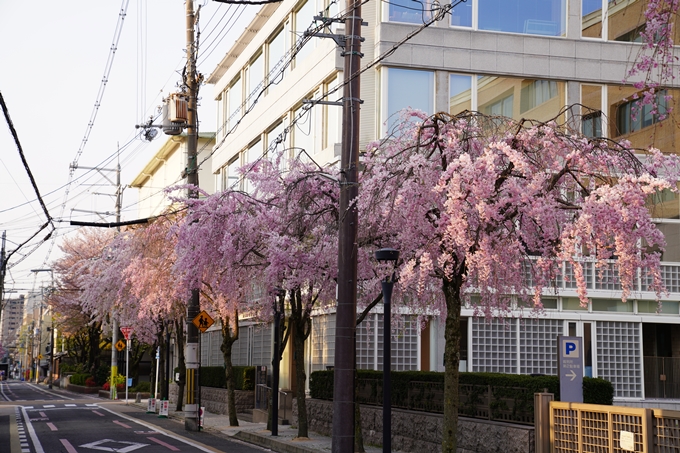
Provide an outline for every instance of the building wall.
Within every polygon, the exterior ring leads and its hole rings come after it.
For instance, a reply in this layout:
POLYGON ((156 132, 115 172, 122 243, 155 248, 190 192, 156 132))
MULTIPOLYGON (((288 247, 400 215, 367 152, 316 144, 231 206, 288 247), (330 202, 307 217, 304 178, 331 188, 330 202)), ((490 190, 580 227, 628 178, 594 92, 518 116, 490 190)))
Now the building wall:
MULTIPOLYGON (((658 146, 663 152, 677 152, 679 136, 671 120, 648 114, 648 123, 622 130, 621 124, 634 122, 624 107, 637 92, 620 84, 640 48, 634 31, 643 21, 644 0, 629 0, 605 3, 610 10, 604 13, 595 6, 586 12, 581 7, 602 4, 595 2, 548 0, 470 0, 458 6, 445 19, 422 31, 361 75, 361 146, 386 134, 391 115, 406 107, 454 113, 467 109, 522 118, 545 120, 556 117, 587 134, 629 139, 634 147, 658 146), (583 104, 558 117, 560 110, 572 104, 583 104)), ((467 360, 460 364, 463 370, 556 374, 555 337, 562 334, 591 335, 593 375, 614 381, 618 399, 642 399, 644 323, 680 324, 680 204, 676 195, 668 193, 654 199, 654 214, 669 244, 664 256, 663 277, 670 291, 660 311, 642 278, 633 299, 623 304, 614 271, 606 271, 604 280, 592 269, 588 270, 590 305, 580 308, 573 281, 560 282, 543 315, 535 319, 518 306, 513 319, 489 322, 475 318, 474 306, 466 305, 462 314, 467 320, 467 360)), ((299 29, 296 12, 304 2, 285 0, 276 6, 266 5, 250 30, 237 42, 208 81, 214 85, 214 96, 220 103, 218 124, 224 125, 218 136, 212 167, 216 177, 229 182, 237 165, 252 162, 251 150, 258 143, 257 153, 266 153, 274 139, 292 122, 304 99, 327 92, 343 78, 340 51, 332 40, 318 38, 302 63, 294 61, 279 82, 268 87, 252 110, 249 102, 236 107, 230 100, 244 100, 253 90, 236 80, 246 80, 259 52, 268 58, 273 37, 282 26, 289 50, 299 29)), ((427 12, 415 14, 397 2, 368 2, 361 13, 368 25, 362 28, 364 65, 390 50, 427 19, 427 12)), ((314 105, 303 122, 308 136, 303 140, 309 154, 321 164, 336 162, 339 156, 339 117, 334 106, 314 105)), ((400 364, 407 369, 418 369, 425 364, 432 370, 443 370, 443 324, 434 317, 430 322, 425 343, 418 332, 395 336, 393 350, 410 352, 415 345, 414 361, 400 364), (428 351, 421 351, 422 344, 430 345, 428 351)), ((309 372, 334 365, 334 314, 315 316, 308 354, 309 372)), ((382 316, 379 312, 357 331, 357 367, 380 369, 382 316)), ((294 147, 302 136, 298 125, 280 136, 280 147, 294 147)), ((678 81, 673 81, 667 93, 677 95, 678 81)), ((265 81, 269 68, 265 63, 262 77, 265 81)), ((336 101, 340 92, 326 99, 336 101)), ((340 34, 342 25, 332 26, 340 34)))

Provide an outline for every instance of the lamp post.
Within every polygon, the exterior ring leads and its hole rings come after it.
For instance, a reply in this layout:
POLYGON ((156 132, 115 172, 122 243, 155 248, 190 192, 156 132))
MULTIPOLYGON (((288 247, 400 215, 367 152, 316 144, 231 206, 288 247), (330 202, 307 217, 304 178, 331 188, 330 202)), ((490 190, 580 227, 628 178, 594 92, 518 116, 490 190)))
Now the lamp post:
MULTIPOLYGON (((391 299, 395 278, 394 271, 391 276, 386 276, 382 281, 382 288, 384 307, 383 336, 383 444, 383 452, 391 452, 391 378, 390 374, 391 370, 391 299)), ((380 262, 391 262, 396 266, 399 256, 399 251, 391 248, 385 248, 375 251, 375 258, 380 262)))
POLYGON ((271 436, 278 436, 278 393, 280 364, 280 349, 281 345, 280 338, 280 318, 282 313, 278 309, 278 304, 282 302, 285 292, 279 288, 276 292, 273 306, 274 316, 274 341, 272 367, 272 413, 271 436))
MULTIPOLYGON (((49 390, 53 388, 54 359, 54 323, 53 312, 54 311, 50 310, 51 321, 49 351, 49 365, 48 386, 49 390)), ((51 290, 54 290, 54 276, 53 269, 49 268, 43 269, 33 269, 30 271, 34 273, 45 272, 50 272, 51 276, 51 290)), ((42 332, 40 332, 40 341, 39 339, 40 348, 42 348, 42 332)), ((41 301, 40 323, 42 324, 42 303, 41 301)), ((38 370, 36 366, 36 377, 38 374, 38 370)))

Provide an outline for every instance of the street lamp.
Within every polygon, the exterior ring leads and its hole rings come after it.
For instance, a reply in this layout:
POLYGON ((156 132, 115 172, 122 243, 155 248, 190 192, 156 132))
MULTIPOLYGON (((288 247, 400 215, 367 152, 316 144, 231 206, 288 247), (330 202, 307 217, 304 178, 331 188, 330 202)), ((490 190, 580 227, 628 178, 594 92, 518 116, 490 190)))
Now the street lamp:
POLYGON ((277 288, 274 299, 273 309, 274 313, 274 341, 272 367, 272 413, 271 436, 278 436, 278 393, 281 349, 280 328, 280 324, 282 312, 278 311, 278 304, 283 305, 283 301, 285 296, 285 292, 282 288, 277 288))
MULTIPOLYGON (((50 310, 51 321, 50 338, 49 348, 50 348, 49 354, 50 356, 49 361, 49 365, 48 388, 53 389, 54 358, 54 323, 53 312, 54 311, 50 310)), ((30 271, 34 273, 45 272, 50 272, 51 276, 51 289, 54 290, 54 276, 53 269, 49 268, 42 269, 33 269, 30 271)), ((40 348, 42 348, 42 331, 40 331, 40 338, 39 340, 40 348)), ((40 322, 42 325, 42 301, 41 306, 40 316, 41 316, 40 322)), ((36 377, 38 374, 38 370, 36 366, 36 377)))
MULTIPOLYGON (((394 271, 391 276, 386 276, 382 281, 382 290, 384 306, 383 337, 383 445, 383 452, 391 452, 391 378, 390 374, 391 370, 391 299, 395 277, 394 271)), ((399 257, 399 251, 391 248, 385 248, 375 251, 375 258, 380 262, 394 263, 395 268, 399 257)))

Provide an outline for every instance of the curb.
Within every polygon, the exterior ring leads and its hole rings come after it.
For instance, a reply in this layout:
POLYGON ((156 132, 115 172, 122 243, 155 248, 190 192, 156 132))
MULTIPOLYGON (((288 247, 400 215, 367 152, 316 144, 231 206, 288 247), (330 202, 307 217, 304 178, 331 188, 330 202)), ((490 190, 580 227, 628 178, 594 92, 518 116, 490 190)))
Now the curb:
POLYGON ((232 437, 242 441, 270 449, 280 453, 318 453, 318 450, 315 450, 300 446, 288 444, 279 440, 275 440, 268 436, 264 436, 254 433, 246 431, 239 431, 232 437))

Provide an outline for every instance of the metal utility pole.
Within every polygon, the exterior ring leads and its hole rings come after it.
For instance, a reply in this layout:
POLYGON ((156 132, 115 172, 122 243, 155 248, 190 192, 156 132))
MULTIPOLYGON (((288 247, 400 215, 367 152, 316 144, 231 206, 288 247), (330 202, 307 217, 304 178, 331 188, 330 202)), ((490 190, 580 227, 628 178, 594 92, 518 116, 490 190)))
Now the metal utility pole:
MULTIPOLYGON (((198 132, 196 112, 197 108, 197 82, 195 60, 195 16, 193 0, 186 0, 186 30, 187 52, 186 82, 188 93, 187 129, 187 183, 198 187, 197 148, 197 138, 198 132)), ((198 328, 191 322, 199 313, 200 309, 199 296, 199 290, 196 288, 191 291, 190 299, 187 305, 186 330, 186 347, 185 351, 186 365, 186 382, 185 431, 199 431, 199 404, 198 406, 200 388, 198 380, 199 359, 198 342, 198 328)), ((189 190, 188 198, 198 198, 198 192, 194 190, 189 190)))
POLYGON ((339 209, 340 214, 338 268, 338 298, 336 323, 333 410, 332 453, 354 452, 354 435, 355 405, 354 390, 356 305, 357 301, 357 250, 358 212, 354 201, 358 195, 359 138, 360 112, 360 79, 357 73, 360 69, 361 49, 361 0, 350 0, 349 15, 345 18, 345 29, 343 109, 340 194, 339 209))
MULTIPOLYGON (((116 196, 115 206, 116 224, 120 224, 121 218, 122 195, 121 178, 121 165, 118 163, 115 169, 92 167, 83 167, 71 164, 70 168, 73 170, 77 169, 94 170, 102 174, 108 181, 116 186, 116 196), (103 172, 116 172, 116 180, 114 184, 103 172)), ((119 323, 118 319, 115 315, 115 313, 111 313, 112 323, 111 359, 111 374, 110 399, 116 399, 117 388, 114 383, 115 379, 118 374, 118 354, 115 345, 118 341, 119 323)), ((117 226, 117 231, 120 231, 120 226, 117 226)), ((92 211, 83 211, 87 213, 92 211)))

